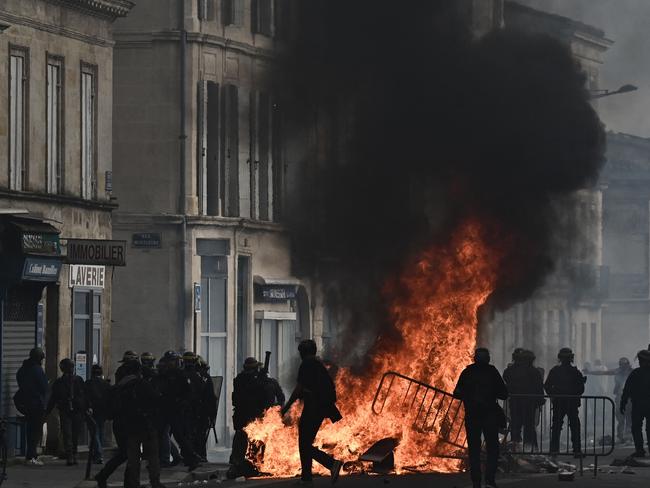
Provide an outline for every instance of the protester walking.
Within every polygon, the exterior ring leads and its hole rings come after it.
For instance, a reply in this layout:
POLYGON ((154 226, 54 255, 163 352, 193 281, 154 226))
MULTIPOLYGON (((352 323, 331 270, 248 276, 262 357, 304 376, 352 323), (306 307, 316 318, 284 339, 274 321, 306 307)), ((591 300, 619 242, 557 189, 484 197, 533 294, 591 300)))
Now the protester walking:
POLYGON ((465 410, 465 424, 470 462, 470 474, 474 488, 481 488, 482 475, 481 470, 481 435, 484 438, 487 452, 487 458, 485 472, 486 488, 497 488, 495 479, 498 465, 499 450, 498 429, 506 426, 506 419, 503 411, 497 402, 498 399, 505 400, 508 396, 508 390, 501 376, 496 368, 490 364, 490 355, 488 350, 484 348, 477 348, 474 355, 474 363, 466 367, 459 377, 453 396, 462 400, 465 410))
POLYGON ((313 443, 323 421, 328 418, 333 424, 343 418, 336 405, 336 392, 334 384, 327 370, 320 359, 316 357, 317 351, 316 343, 312 340, 303 340, 297 347, 302 360, 298 373, 297 384, 286 404, 281 408, 281 414, 285 416, 295 401, 299 399, 303 399, 303 408, 299 423, 299 450, 301 462, 301 483, 306 484, 312 484, 312 459, 330 470, 332 483, 336 483, 343 463, 315 447, 313 443))
POLYGON ((25 360, 16 373, 16 377, 18 385, 18 390, 14 396, 14 403, 17 410, 25 416, 26 443, 25 456, 26 464, 34 466, 44 466, 43 462, 38 459, 37 448, 41 441, 43 424, 45 416, 46 400, 48 389, 48 380, 43 370, 42 365, 45 355, 41 348, 33 348, 29 354, 29 358, 25 360))

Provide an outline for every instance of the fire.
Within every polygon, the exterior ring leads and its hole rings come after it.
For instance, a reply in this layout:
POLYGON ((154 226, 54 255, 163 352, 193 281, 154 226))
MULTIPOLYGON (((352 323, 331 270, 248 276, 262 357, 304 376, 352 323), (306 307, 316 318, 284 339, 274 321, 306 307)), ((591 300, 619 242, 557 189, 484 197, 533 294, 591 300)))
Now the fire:
MULTIPOLYGON (((398 277, 390 279, 384 284, 383 295, 388 302, 390 317, 401 340, 380 336, 370 352, 370 363, 363 376, 358 376, 346 369, 341 369, 336 378, 338 405, 344 418, 334 425, 326 420, 315 442, 337 459, 354 462, 374 443, 386 437, 400 439, 395 452, 395 466, 398 473, 412 467, 420 470, 450 472, 460 470, 459 460, 433 456, 453 453, 453 447, 440 441, 439 426, 429 433, 418 432, 413 426, 412 412, 405 412, 400 402, 388 401, 381 415, 374 414, 371 409, 375 393, 385 371, 394 371, 449 392, 453 390, 459 374, 468 363, 476 345, 477 311, 495 288, 499 253, 486 244, 481 235, 481 226, 476 223, 466 223, 457 229, 449 244, 444 246, 434 245, 420 254, 398 277)), ((263 462, 259 469, 274 476, 293 476, 300 473, 300 462, 297 447, 297 421, 301 407, 294 407, 290 413, 292 424, 286 427, 280 417, 278 408, 270 409, 263 418, 246 427, 249 439, 265 443, 263 462)), ((321 466, 314 462, 315 472, 326 472, 321 466)))

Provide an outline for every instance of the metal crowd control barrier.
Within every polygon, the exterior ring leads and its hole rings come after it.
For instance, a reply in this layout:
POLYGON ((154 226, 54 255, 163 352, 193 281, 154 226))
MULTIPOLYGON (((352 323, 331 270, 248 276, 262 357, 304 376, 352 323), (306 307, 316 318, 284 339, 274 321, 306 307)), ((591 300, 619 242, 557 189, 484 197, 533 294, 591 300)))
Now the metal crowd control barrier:
MULTIPOLYGON (((566 416, 558 423, 557 448, 552 449, 551 442, 553 435, 553 415, 556 411, 558 415, 572 402, 579 402, 578 415, 580 426, 580 472, 583 472, 583 457, 594 457, 595 475, 598 468, 598 458, 612 454, 615 446, 615 404, 610 398, 602 396, 565 396, 511 395, 508 400, 502 402, 508 423, 501 440, 505 453, 512 455, 548 455, 559 456, 574 455, 570 430, 566 416), (513 427, 520 430, 520 435, 513 431, 513 427)), ((411 421, 413 429, 419 432, 436 434, 439 440, 457 449, 457 455, 441 454, 441 457, 465 458, 467 445, 464 426, 464 410, 461 402, 445 391, 390 370, 383 375, 373 400, 372 411, 379 416, 387 408, 400 411, 403 416, 411 421)))
POLYGON ((412 426, 416 431, 426 433, 435 433, 440 440, 454 447, 459 451, 458 455, 441 454, 441 457, 465 458, 466 441, 464 425, 464 410, 461 401, 455 398, 447 392, 392 371, 384 374, 375 395, 372 407, 373 412, 379 416, 390 403, 389 408, 396 408, 402 411, 405 416, 411 413, 412 426))
POLYGON ((615 405, 612 399, 602 396, 580 396, 558 395, 554 396, 522 395, 514 394, 503 404, 508 422, 508 427, 503 443, 508 453, 514 455, 544 455, 573 456, 577 450, 581 453, 579 457, 581 475, 583 470, 583 457, 594 457, 594 475, 598 471, 598 458, 611 455, 615 447, 615 405), (575 412, 577 412, 577 427, 580 439, 578 446, 573 446, 569 422, 576 419, 575 412), (557 421, 555 446, 552 445, 554 430, 554 421, 557 421), (573 420, 568 417, 568 412, 572 412, 573 420))

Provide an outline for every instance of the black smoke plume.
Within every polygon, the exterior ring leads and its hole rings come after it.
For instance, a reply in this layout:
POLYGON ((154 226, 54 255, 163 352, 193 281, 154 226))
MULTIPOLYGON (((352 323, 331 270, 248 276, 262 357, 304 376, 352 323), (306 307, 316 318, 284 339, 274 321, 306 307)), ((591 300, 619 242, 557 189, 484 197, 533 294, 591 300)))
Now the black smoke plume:
POLYGON ((284 105, 293 118, 293 138, 310 141, 311 152, 301 161, 294 161, 299 175, 287 209, 297 274, 318 277, 326 286, 331 309, 339 312, 334 319, 346 324, 344 345, 370 344, 379 333, 391 333, 379 292, 385 278, 399 271, 405 260, 428 244, 447 239, 455 226, 470 216, 486 222, 487 238, 501 239, 506 234, 513 245, 504 260, 498 286, 490 301, 494 308, 503 309, 530 296, 552 270, 570 229, 560 224, 557 201, 595 181, 603 161, 604 132, 585 87, 586 78, 566 46, 548 37, 501 29, 475 40, 462 2, 421 0, 312 0, 300 2, 299 27, 276 82, 284 92, 284 105))

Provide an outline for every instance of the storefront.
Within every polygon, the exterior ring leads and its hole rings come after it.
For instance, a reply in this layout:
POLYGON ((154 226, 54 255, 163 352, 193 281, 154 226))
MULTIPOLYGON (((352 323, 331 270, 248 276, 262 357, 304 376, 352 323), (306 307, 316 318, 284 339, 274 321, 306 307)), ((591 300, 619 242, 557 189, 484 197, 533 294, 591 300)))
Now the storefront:
MULTIPOLYGON (((0 415, 11 418, 17 415, 12 399, 17 389, 16 372, 28 356, 29 350, 37 346, 45 348, 45 316, 47 303, 44 297, 44 288, 49 287, 56 287, 62 267, 62 261, 58 229, 42 220, 25 216, 2 216, 0 220, 0 356, 0 415)), ((20 436, 10 431, 10 449, 20 448, 20 436)))

